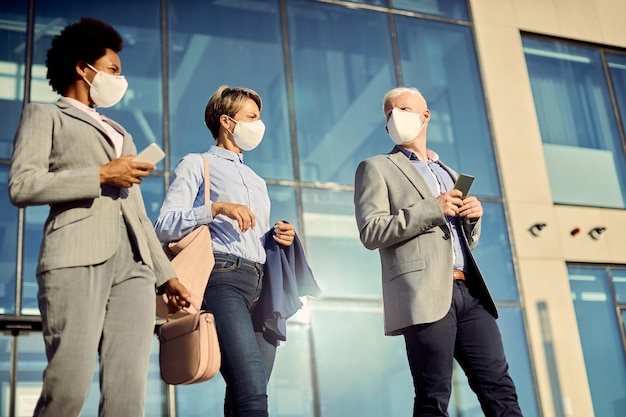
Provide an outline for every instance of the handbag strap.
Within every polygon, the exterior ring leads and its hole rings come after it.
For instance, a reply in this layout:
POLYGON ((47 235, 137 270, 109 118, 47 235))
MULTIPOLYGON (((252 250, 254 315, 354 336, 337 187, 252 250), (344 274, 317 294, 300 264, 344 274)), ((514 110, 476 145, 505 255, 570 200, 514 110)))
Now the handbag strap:
MULTIPOLYGON (((179 312, 183 312, 187 314, 187 315, 191 315, 195 314, 200 311, 193 306, 193 304, 191 304, 187 307, 182 308, 179 312)), ((169 313, 169 311, 166 318, 166 322, 174 321, 176 319, 172 316, 178 313, 169 313)), ((175 317, 178 318, 180 317, 175 317)))
POLYGON ((203 155, 201 155, 203 159, 204 163, 204 204, 207 205, 210 201, 210 174, 208 162, 207 158, 203 155))

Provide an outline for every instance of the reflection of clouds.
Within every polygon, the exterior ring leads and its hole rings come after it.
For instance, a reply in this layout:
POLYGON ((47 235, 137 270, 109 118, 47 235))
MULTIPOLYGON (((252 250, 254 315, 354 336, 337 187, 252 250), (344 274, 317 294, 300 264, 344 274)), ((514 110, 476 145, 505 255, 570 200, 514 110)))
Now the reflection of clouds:
POLYGON ((379 129, 383 118, 380 106, 373 106, 372 103, 382 103, 381 91, 388 89, 391 70, 388 64, 384 64, 361 92, 350 103, 346 103, 347 108, 333 112, 342 114, 327 131, 322 138, 315 141, 309 139, 308 143, 312 147, 311 151, 301 157, 301 163, 307 170, 307 174, 315 181, 326 182, 331 181, 342 168, 347 158, 353 155, 375 131, 379 129))
POLYGON ((316 238, 337 238, 353 240, 359 243, 358 229, 354 215, 354 209, 351 191, 322 190, 310 189, 306 189, 303 194, 304 211, 303 216, 307 237, 316 238))
POLYGON ((319 285, 323 288, 325 297, 349 297, 379 299, 381 295, 380 272, 380 264, 377 252, 365 249, 359 240, 352 199, 353 191, 304 188, 302 194, 305 244, 308 261, 319 285))
POLYGON ((347 238, 359 239, 358 228, 354 216, 316 213, 304 213, 303 215, 308 237, 347 238))

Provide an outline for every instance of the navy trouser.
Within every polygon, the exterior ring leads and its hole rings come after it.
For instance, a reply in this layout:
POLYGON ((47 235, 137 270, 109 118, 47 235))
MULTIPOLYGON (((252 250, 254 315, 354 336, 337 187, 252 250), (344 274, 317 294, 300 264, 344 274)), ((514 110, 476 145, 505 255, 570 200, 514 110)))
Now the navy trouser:
POLYGON ((451 390, 451 382, 454 357, 467 375, 470 387, 476 394, 486 417, 522 417, 514 384, 508 373, 508 366, 505 356, 500 333, 494 317, 485 310, 477 298, 472 295, 471 281, 455 280, 451 307, 446 316, 434 323, 411 326, 404 332, 407 354, 415 388, 414 417, 449 416, 447 411, 451 390))
POLYGON ((276 346, 265 341, 262 334, 254 330, 251 313, 261 293, 263 272, 263 265, 230 255, 215 252, 215 265, 205 292, 203 308, 214 314, 222 358, 221 373, 227 385, 225 400, 225 417, 268 417, 267 385, 271 372, 275 355, 276 346))

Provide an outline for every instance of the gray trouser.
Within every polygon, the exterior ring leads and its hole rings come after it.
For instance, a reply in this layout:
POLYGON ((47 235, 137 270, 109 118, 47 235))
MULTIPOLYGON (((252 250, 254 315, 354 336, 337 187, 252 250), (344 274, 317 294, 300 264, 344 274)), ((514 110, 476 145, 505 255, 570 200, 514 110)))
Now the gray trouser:
POLYGON ((42 319, 43 333, 48 363, 43 375, 43 389, 34 413, 35 417, 71 417, 79 415, 89 392, 98 353, 100 358, 100 393, 99 416, 143 417, 147 372, 153 334, 155 311, 154 273, 136 255, 122 220, 120 247, 114 256, 101 265, 58 269, 46 272, 37 277, 39 286, 38 300, 42 319))

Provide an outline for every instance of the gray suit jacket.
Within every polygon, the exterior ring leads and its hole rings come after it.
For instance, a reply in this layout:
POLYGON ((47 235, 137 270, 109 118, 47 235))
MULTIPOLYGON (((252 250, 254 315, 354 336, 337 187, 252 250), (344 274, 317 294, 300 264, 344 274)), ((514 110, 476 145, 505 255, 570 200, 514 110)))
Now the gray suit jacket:
MULTIPOLYGON (((99 166, 107 163, 116 158, 114 147, 107 134, 93 118, 61 99, 56 105, 31 103, 25 106, 15 139, 9 177, 9 193, 12 203, 19 207, 48 204, 51 210, 45 224, 37 272, 39 274, 53 269, 100 264, 112 257, 119 246, 120 236, 120 221, 125 220, 128 229, 138 248, 142 260, 155 271, 158 287, 176 275, 160 245, 146 212, 140 189, 137 185, 127 188, 119 188, 100 184, 99 166)), ((110 121, 111 125, 124 136, 122 155, 135 154, 136 149, 131 136, 117 123, 110 121)))
MULTIPOLYGON (((381 261, 385 335, 400 335, 404 328, 417 324, 436 322, 446 315, 451 305, 453 280, 452 276, 453 252, 449 228, 442 212, 426 181, 403 153, 394 148, 391 153, 372 157, 361 162, 356 170, 354 199, 357 223, 362 243, 368 249, 378 249, 381 261)), ((470 249, 469 268, 477 285, 480 299, 487 310, 497 318, 497 311, 470 249)), ((480 223, 463 220, 462 233, 469 248, 473 249, 478 241, 480 233, 480 223)), ((455 179, 458 174, 440 163, 455 179)))

